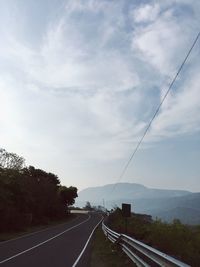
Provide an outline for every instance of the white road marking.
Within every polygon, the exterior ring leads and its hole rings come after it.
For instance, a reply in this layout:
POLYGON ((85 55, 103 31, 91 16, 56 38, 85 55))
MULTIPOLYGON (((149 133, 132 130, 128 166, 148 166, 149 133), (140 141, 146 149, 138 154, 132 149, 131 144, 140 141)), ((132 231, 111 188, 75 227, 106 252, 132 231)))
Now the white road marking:
POLYGON ((75 228, 88 221, 91 217, 90 214, 87 219, 80 223, 72 227, 71 227, 68 229, 50 238, 32 247, 23 251, 8 258, 3 260, 4 261, 0 261, 0 265, 1 264, 10 260, 19 256, 23 254, 40 246, 56 238, 69 231, 75 228))
POLYGON ((31 236, 35 234, 50 230, 51 229, 53 229, 59 226, 63 225, 67 223, 72 222, 78 219, 79 217, 78 215, 77 217, 69 221, 63 222, 65 223, 60 223, 56 225, 47 227, 47 228, 41 230, 35 231, 31 233, 22 235, 18 237, 3 241, 0 242, 0 246, 5 244, 6 243, 17 240, 27 237, 31 236))
POLYGON ((87 241, 80 254, 73 265, 71 266, 74 267, 78 264, 78 263, 80 259, 85 251, 92 236, 94 232, 101 222, 102 222, 103 218, 102 216, 102 218, 97 224, 94 228, 87 241))

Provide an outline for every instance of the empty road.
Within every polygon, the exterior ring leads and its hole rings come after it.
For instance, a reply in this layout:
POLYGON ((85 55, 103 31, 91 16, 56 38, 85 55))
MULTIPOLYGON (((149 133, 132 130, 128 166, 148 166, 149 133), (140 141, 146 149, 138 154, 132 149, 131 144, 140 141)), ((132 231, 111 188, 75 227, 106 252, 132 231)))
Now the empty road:
POLYGON ((88 246, 81 257, 81 253, 86 245, 89 238, 94 229, 101 219, 101 214, 92 214, 86 215, 80 215, 71 221, 61 225, 56 226, 12 240, 3 242, 0 243, 0 263, 2 267, 47 267, 72 267, 88 266, 89 252, 88 246))

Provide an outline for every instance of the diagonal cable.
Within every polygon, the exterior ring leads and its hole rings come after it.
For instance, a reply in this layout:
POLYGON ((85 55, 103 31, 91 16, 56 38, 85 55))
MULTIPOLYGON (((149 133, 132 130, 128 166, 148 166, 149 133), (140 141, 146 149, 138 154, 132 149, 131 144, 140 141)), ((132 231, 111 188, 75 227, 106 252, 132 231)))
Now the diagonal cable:
POLYGON ((182 69, 190 55, 192 51, 200 36, 200 30, 199 33, 197 35, 183 61, 178 70, 178 71, 174 77, 169 85, 168 89, 162 99, 159 105, 149 123, 137 145, 126 164, 121 173, 117 181, 118 182, 114 184, 112 192, 115 190, 117 183, 119 183, 123 177, 131 162, 136 153, 144 139, 153 122, 158 113, 159 112, 162 105, 170 91, 174 84, 182 69))

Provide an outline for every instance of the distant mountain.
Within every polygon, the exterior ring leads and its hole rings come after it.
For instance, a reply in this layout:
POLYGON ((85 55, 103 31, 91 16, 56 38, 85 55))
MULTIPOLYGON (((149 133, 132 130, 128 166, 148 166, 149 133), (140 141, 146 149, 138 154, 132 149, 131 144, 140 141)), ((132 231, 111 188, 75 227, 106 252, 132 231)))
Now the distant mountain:
POLYGON ((179 219, 182 223, 187 224, 193 225, 200 224, 200 209, 196 209, 184 207, 176 207, 169 210, 168 210, 157 212, 154 214, 152 214, 154 219, 157 217, 157 218, 161 218, 163 220, 167 222, 172 222, 175 218, 179 219))
POLYGON ((200 193, 192 193, 188 191, 178 190, 152 189, 139 184, 131 183, 119 183, 115 185, 111 184, 99 187, 88 188, 83 190, 78 193, 78 198, 76 202, 76 205, 81 207, 85 205, 86 201, 90 201, 91 205, 103 205, 104 202, 106 206, 109 210, 115 206, 121 207, 121 203, 130 203, 132 207, 132 211, 139 213, 144 213, 152 215, 154 218, 157 217, 169 222, 176 218, 176 219, 180 219, 183 223, 192 224, 200 224, 200 193))
POLYGON ((117 184, 109 184, 104 186, 87 188, 83 190, 78 193, 78 201, 83 201, 98 202, 102 203, 102 199, 104 199, 108 201, 120 199, 127 199, 156 198, 160 198, 173 197, 186 195, 192 193, 188 191, 178 190, 153 189, 149 188, 148 188, 143 185, 134 183, 119 183, 117 184))

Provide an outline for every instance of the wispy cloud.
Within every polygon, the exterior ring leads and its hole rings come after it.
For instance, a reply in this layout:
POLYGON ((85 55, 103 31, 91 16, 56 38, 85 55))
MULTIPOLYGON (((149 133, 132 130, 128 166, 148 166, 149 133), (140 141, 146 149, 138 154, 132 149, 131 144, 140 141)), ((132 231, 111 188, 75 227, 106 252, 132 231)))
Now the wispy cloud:
POLYGON ((131 15, 133 16, 133 19, 135 23, 148 23, 156 20, 158 16, 160 11, 160 7, 158 3, 155 3, 151 4, 143 4, 137 8, 133 10, 131 15))
MULTIPOLYGON (((130 1, 99 1, 95 0, 81 1, 69 1, 62 2, 62 12, 52 18, 46 19, 45 24, 41 24, 40 35, 35 29, 34 18, 25 18, 25 12, 17 7, 13 14, 12 19, 8 19, 8 12, 0 18, 0 22, 7 27, 0 27, 1 41, 0 47, 1 69, 0 79, 1 113, 1 140, 9 149, 19 153, 22 147, 26 158, 37 161, 38 152, 42 154, 40 159, 49 154, 60 155, 62 164, 67 160, 71 164, 88 159, 92 161, 110 161, 126 158, 140 137, 167 87, 167 84, 181 62, 198 29, 200 5, 195 1, 150 1, 137 4, 130 1), (28 38, 27 31, 33 32, 32 41, 28 38), (34 155, 29 154, 30 149, 34 155), (21 18, 18 23, 14 22, 21 18)), ((199 115, 198 86, 199 82, 198 71, 199 65, 194 55, 199 55, 196 48, 188 68, 187 78, 180 77, 173 92, 168 98, 153 126, 146 141, 149 144, 178 135, 187 135, 199 131, 200 119, 199 115)))
MULTIPOLYGON (((165 5, 156 3, 141 6, 134 10, 133 19, 140 25, 134 32, 132 42, 132 49, 137 52, 139 58, 156 70, 156 76, 152 71, 152 76, 155 80, 159 81, 159 77, 162 77, 165 81, 160 88, 160 99, 167 90, 167 87, 178 69, 198 32, 197 22, 198 18, 195 9, 200 7, 198 6, 192 5, 185 1, 184 5, 175 3, 172 1, 165 5), (190 6, 185 6, 187 4, 190 6)), ((176 92, 168 96, 168 98, 162 108, 158 118, 155 121, 151 130, 151 137, 153 134, 155 142, 157 136, 158 140, 179 134, 186 135, 199 130, 199 118, 197 114, 199 109, 198 92, 198 72, 199 64, 195 57, 199 55, 197 46, 193 52, 190 66, 184 74, 183 73, 172 90, 176 92)), ((148 140, 152 140, 150 137, 148 140)))

